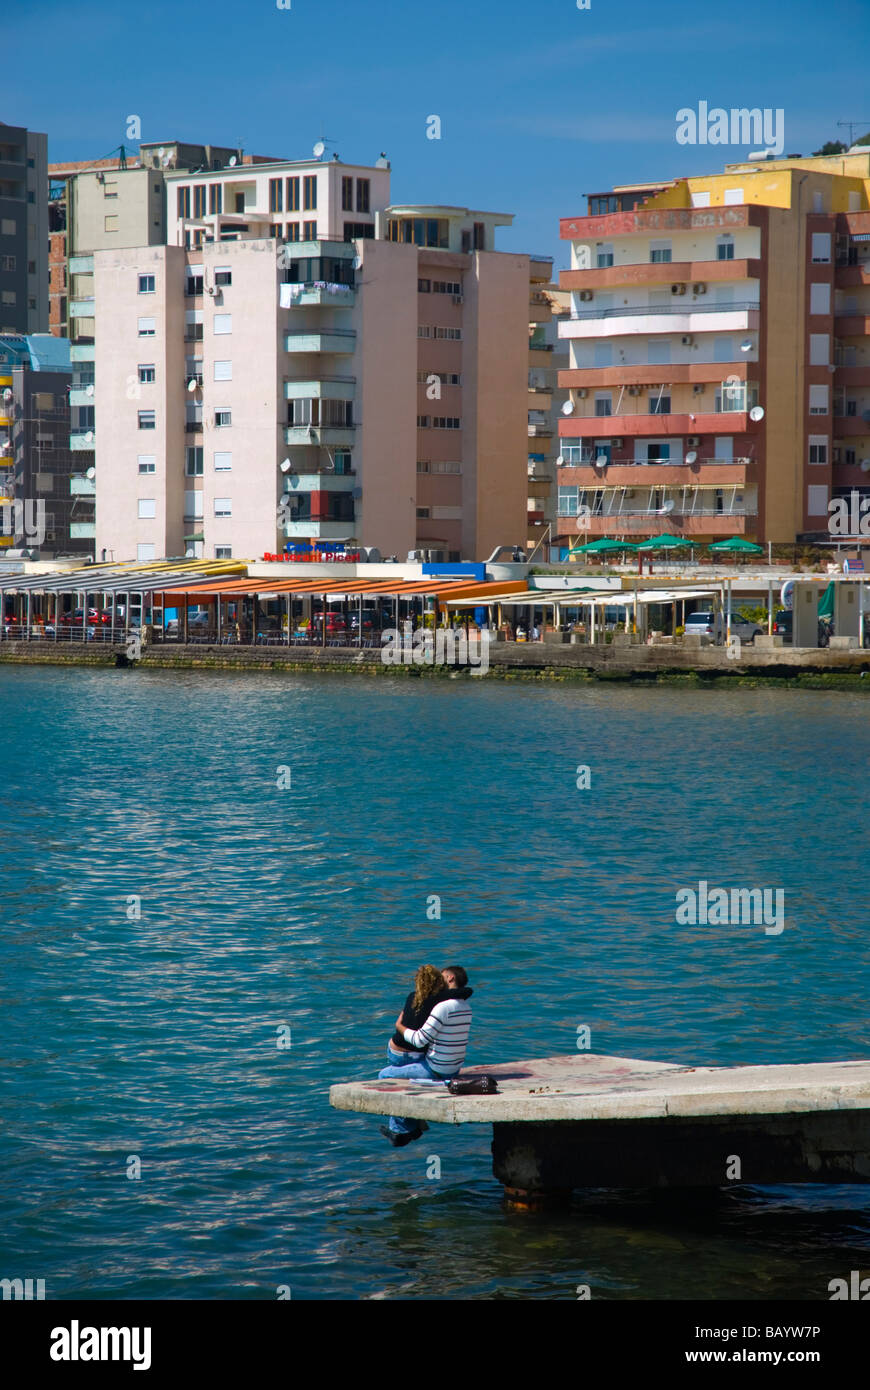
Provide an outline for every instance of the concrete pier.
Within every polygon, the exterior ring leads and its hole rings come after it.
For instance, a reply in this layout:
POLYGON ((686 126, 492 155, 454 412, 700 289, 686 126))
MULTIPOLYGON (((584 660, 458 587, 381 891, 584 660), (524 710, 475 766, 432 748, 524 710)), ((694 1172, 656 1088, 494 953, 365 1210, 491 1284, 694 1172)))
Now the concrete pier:
POLYGON ((380 1080, 334 1085, 329 1094, 334 1108, 381 1115, 392 1114, 444 1123, 492 1123, 493 1172, 513 1204, 531 1208, 565 1196, 577 1187, 717 1187, 741 1183, 870 1183, 870 1061, 717 1068, 688 1066, 586 1054, 462 1069, 463 1079, 484 1072, 498 1077, 499 1095, 452 1097, 446 1088, 428 1083, 380 1080))

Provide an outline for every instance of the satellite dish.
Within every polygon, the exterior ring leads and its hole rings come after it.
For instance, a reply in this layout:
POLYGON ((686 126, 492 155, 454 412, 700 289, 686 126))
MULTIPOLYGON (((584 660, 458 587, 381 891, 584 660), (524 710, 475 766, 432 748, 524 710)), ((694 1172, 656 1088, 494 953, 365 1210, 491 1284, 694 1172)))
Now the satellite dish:
POLYGON ((163 168, 167 167, 171 164, 172 160, 172 155, 169 151, 163 154, 161 160, 161 164, 163 168))
POLYGON ((759 406, 754 406, 749 413, 749 418, 754 422, 758 422, 764 418, 765 411, 763 407, 759 406))
POLYGON ((8 387, 3 390, 3 399, 7 401, 11 400, 13 396, 13 391, 8 387))
POLYGON ((563 456, 561 454, 557 456, 555 463, 557 467, 563 466, 564 462, 563 456))
POLYGON ((690 450, 686 455, 686 463, 690 464, 694 464, 697 460, 697 452, 694 450, 690 450))
POLYGON ((861 471, 866 472, 870 472, 870 458, 866 458, 861 461, 860 465, 861 471))
POLYGON ((375 167, 381 169, 385 169, 389 167, 389 161, 386 156, 385 152, 381 152, 375 163, 375 167))
POLYGON ((228 167, 233 168, 237 166, 238 161, 236 156, 234 155, 230 157, 228 163, 228 167))
POLYGON ((95 468, 92 466, 86 470, 85 477, 91 480, 95 479, 95 468))
POLYGON ((187 388, 188 392, 192 392, 196 390, 198 385, 196 378, 193 377, 188 380, 187 388))
POLYGON ((290 458, 286 458, 279 464, 280 471, 285 474, 290 471, 292 466, 290 458))
POLYGON ((362 257, 358 254, 353 257, 353 268, 356 270, 360 270, 362 263, 362 257))
POLYGON ((672 499, 664 503, 662 507, 658 511, 658 515, 666 515, 673 511, 675 506, 675 502, 672 499))
POLYGON ((794 580, 786 580, 781 587, 780 598, 784 608, 790 610, 793 606, 793 602, 794 580))
POLYGON ((607 454, 603 452, 596 454, 595 463, 597 467, 602 467, 608 464, 609 460, 607 454))
POLYGON ((94 388, 93 384, 89 384, 86 388, 86 394, 89 396, 93 396, 94 392, 94 388))
POLYGON ((165 147, 160 147, 157 151, 158 156, 162 161, 167 152, 165 147))
POLYGON ((741 352, 747 353, 752 350, 753 345, 753 341, 747 338, 741 342, 740 347, 741 352))
POLYGON ((313 150, 313 154, 315 158, 320 159, 325 152, 326 145, 321 139, 315 143, 313 150))
POLYGON ((92 443, 94 440, 94 431, 87 431, 85 435, 85 441, 88 443, 92 443))
POLYGON ((566 400, 561 407, 561 413, 565 416, 569 416, 574 413, 575 406, 572 400, 566 400))

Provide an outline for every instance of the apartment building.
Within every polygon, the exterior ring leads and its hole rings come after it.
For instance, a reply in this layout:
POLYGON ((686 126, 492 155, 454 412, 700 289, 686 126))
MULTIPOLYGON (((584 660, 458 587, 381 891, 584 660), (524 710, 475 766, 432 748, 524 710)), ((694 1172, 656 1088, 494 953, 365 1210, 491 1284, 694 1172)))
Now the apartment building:
POLYGON ((49 314, 48 269, 45 256, 48 230, 47 136, 0 122, 0 333, 13 334, 41 333, 47 331, 49 314))
POLYGON ((167 245, 99 251, 70 265, 97 326, 92 406, 77 422, 77 434, 96 450, 97 551, 117 560, 179 554, 250 558, 298 544, 363 545, 401 556, 418 549, 444 560, 474 557, 525 536, 527 500, 527 411, 529 258, 495 251, 495 233, 512 218, 458 207, 391 206, 389 163, 382 157, 375 166, 299 161, 167 175, 167 245))
POLYGON ((530 553, 541 547, 543 557, 550 554, 545 542, 552 540, 556 523, 556 484, 559 424, 568 394, 558 383, 558 373, 568 365, 567 345, 558 336, 558 320, 569 312, 569 296, 552 284, 552 257, 530 257, 528 410, 528 451, 527 548, 530 553))
POLYGON ((702 541, 738 534, 765 543, 826 537, 830 498, 868 480, 860 459, 870 456, 870 269, 870 153, 866 149, 834 157, 771 160, 728 165, 724 173, 629 189, 630 207, 622 206, 623 190, 590 196, 587 216, 564 219, 560 235, 571 243, 571 266, 559 282, 571 295, 571 317, 559 326, 571 359, 559 380, 569 389, 573 412, 560 423, 558 534, 563 552, 575 538, 609 535, 641 538, 666 531, 702 541))
POLYGON ((71 375, 68 342, 49 334, 0 337, 0 502, 3 506, 0 546, 18 545, 37 551, 41 558, 93 555, 93 481, 81 475, 69 446, 70 391, 71 375))

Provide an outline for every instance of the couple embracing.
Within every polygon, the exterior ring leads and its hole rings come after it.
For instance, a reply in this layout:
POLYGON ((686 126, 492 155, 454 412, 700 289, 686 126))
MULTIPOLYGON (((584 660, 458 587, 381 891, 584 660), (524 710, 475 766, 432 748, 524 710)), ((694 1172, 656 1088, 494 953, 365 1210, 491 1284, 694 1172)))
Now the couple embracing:
MULTIPOLYGON (((468 986, 467 972, 460 966, 449 966, 440 971, 430 965, 423 965, 415 973, 415 989, 408 996, 387 1048, 388 1066, 379 1073, 379 1079, 399 1078, 445 1083, 457 1075, 464 1060, 472 1016, 468 1000, 473 992, 468 986)), ((427 1127, 426 1122, 392 1115, 388 1126, 381 1126, 381 1132, 396 1147, 401 1147, 421 1137, 427 1127)))

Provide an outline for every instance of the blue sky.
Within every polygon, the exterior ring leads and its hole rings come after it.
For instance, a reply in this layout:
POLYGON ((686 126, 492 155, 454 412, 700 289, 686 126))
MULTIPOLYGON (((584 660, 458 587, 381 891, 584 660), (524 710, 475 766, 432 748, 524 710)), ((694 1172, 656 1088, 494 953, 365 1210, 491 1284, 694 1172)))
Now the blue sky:
POLYGON ((279 10, 274 0, 127 0, 18 0, 4 11, 4 74, 0 118, 49 133, 49 159, 99 158, 124 141, 127 116, 140 116, 143 140, 185 139, 231 145, 282 157, 307 157, 321 133, 347 161, 373 162, 382 149, 391 157, 393 200, 443 202, 516 213, 515 227, 500 234, 499 248, 551 254, 564 266, 568 255, 558 236, 558 218, 585 211, 585 195, 620 183, 714 171, 747 153, 744 147, 677 146, 674 138, 677 109, 698 106, 784 108, 786 152, 809 153, 828 139, 844 137, 836 121, 868 119, 855 135, 870 131, 870 96, 864 76, 870 28, 867 0, 758 0, 748 5, 716 4, 711 0, 594 0, 584 12, 571 0, 293 0, 291 10, 279 10), (442 139, 426 139, 426 117, 440 115, 442 139))

